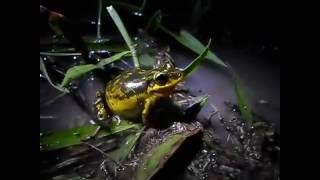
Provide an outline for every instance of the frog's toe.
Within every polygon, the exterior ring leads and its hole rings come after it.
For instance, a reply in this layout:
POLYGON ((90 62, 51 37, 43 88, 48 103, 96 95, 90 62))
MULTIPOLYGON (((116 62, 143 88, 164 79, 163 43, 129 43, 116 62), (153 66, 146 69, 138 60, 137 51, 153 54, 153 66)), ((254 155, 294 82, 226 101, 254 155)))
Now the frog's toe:
POLYGON ((119 116, 113 116, 112 119, 112 121, 116 122, 116 125, 119 125, 121 122, 121 120, 119 116))
POLYGON ((101 91, 97 91, 96 93, 96 97, 101 97, 102 96, 102 92, 101 91))

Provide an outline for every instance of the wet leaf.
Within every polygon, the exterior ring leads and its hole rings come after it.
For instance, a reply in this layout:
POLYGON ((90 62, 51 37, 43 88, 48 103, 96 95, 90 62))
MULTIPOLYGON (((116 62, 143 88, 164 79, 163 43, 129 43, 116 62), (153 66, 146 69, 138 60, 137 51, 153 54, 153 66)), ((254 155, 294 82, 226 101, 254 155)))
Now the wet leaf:
POLYGON ((86 126, 79 127, 77 128, 69 129, 62 131, 55 132, 47 134, 45 134, 41 137, 40 138, 40 142, 42 146, 42 149, 39 149, 45 151, 58 149, 66 147, 73 145, 80 144, 82 140, 86 140, 96 133, 99 127, 95 125, 88 125, 86 126))
POLYGON ((108 6, 107 9, 109 14, 116 25, 121 34, 130 50, 132 54, 133 60, 135 67, 139 67, 139 63, 135 48, 133 43, 122 21, 115 9, 114 10, 113 6, 108 6))
POLYGON ((165 140, 159 144, 154 146, 150 151, 146 152, 142 158, 141 157, 142 160, 136 170, 134 175, 136 180, 137 179, 142 180, 146 180, 150 179, 153 175, 155 175, 157 171, 163 167, 166 162, 176 151, 182 144, 186 139, 196 134, 200 131, 200 128, 194 127, 194 126, 190 124, 186 126, 192 126, 192 129, 191 127, 187 128, 188 130, 181 131, 180 133, 172 134, 165 138, 165 140))
POLYGON ((184 67, 183 73, 185 77, 189 76, 193 72, 203 63, 206 58, 205 58, 207 54, 211 43, 211 39, 210 39, 206 47, 202 53, 194 60, 185 68, 184 67))
MULTIPOLYGON (((184 30, 181 30, 179 34, 178 35, 172 32, 163 26, 159 24, 159 28, 169 35, 176 39, 177 41, 194 52, 198 54, 200 54, 205 51, 205 46, 197 39, 191 34, 184 30)), ((227 68, 228 66, 219 58, 211 51, 209 49, 207 56, 206 54, 206 58, 217 64, 227 68)))
POLYGON ((141 135, 141 134, 145 128, 140 126, 137 126, 137 131, 127 136, 123 144, 121 144, 119 148, 107 154, 111 157, 116 161, 120 161, 120 162, 124 160, 131 152, 136 144, 138 140, 141 135))
POLYGON ((47 151, 59 149, 75 145, 81 144, 81 142, 87 140, 96 135, 99 138, 107 136, 121 132, 138 126, 137 124, 132 124, 126 121, 122 121, 119 125, 112 127, 109 131, 102 129, 98 128, 100 127, 96 125, 87 125, 80 127, 65 130, 49 133, 44 135, 40 137, 40 143, 42 147, 40 150, 43 151, 47 151))
POLYGON ((112 63, 123 58, 123 57, 128 55, 131 52, 129 51, 123 51, 125 52, 118 53, 108 58, 103 59, 98 63, 96 65, 92 64, 80 65, 72 67, 67 71, 63 80, 61 84, 61 87, 65 87, 67 85, 72 81, 77 79, 96 69, 100 69, 104 66, 108 64, 112 63))
POLYGON ((69 69, 67 71, 63 80, 61 84, 61 87, 65 87, 67 85, 72 81, 77 79, 83 76, 89 72, 94 71, 92 70, 100 68, 99 66, 92 64, 87 64, 85 65, 80 65, 72 67, 69 69))

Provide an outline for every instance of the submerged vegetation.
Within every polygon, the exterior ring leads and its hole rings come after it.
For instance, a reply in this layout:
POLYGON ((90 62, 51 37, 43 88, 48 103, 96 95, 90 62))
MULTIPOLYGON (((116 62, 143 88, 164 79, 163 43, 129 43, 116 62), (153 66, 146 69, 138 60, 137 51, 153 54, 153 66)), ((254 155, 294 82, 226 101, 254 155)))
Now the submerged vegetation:
MULTIPOLYGON (((240 166, 243 170, 249 164, 249 169, 261 166, 271 172, 271 167, 266 165, 272 160, 261 158, 264 150, 259 148, 265 142, 274 141, 276 135, 271 126, 256 118, 254 116, 239 77, 232 71, 231 66, 223 62, 209 47, 213 43, 210 38, 206 46, 188 31, 182 29, 179 33, 174 33, 162 24, 162 16, 161 11, 157 11, 149 19, 142 33, 146 39, 150 37, 154 41, 151 34, 155 31, 162 31, 182 45, 198 55, 188 66, 182 68, 185 77, 190 76, 207 60, 231 73, 235 81, 235 93, 239 104, 226 104, 237 117, 232 117, 230 122, 218 116, 224 128, 229 131, 228 140, 232 139, 234 152, 223 151, 224 145, 220 144, 212 130, 205 129, 196 119, 198 113, 206 103, 209 96, 197 97, 189 92, 184 92, 183 88, 173 93, 170 97, 171 106, 178 109, 176 113, 167 112, 169 117, 173 114, 179 114, 177 118, 171 117, 179 120, 168 123, 165 128, 157 128, 140 123, 127 121, 123 119, 118 122, 113 121, 108 130, 95 124, 85 125, 70 129, 45 133, 40 135, 41 171, 41 178, 46 179, 131 179, 144 180, 153 178, 157 179, 173 173, 165 167, 175 163, 184 149, 194 150, 192 157, 181 166, 182 170, 175 173, 183 173, 185 169, 190 174, 202 179, 209 177, 208 171, 230 178, 240 177, 240 166), (232 162, 226 161, 232 158, 232 162)), ((80 79, 89 75, 103 73, 113 77, 112 68, 123 71, 115 65, 119 62, 128 64, 132 63, 134 68, 151 68, 171 58, 168 51, 163 52, 160 48, 151 46, 143 47, 145 39, 141 38, 131 38, 125 26, 126 22, 122 20, 114 7, 127 9, 136 13, 142 13, 148 1, 144 0, 141 7, 111 0, 109 6, 101 5, 116 26, 124 42, 120 44, 111 41, 96 43, 83 41, 86 45, 86 50, 60 47, 56 44, 50 45, 48 52, 40 52, 40 71, 48 81, 53 88, 73 96, 78 97, 74 84, 80 79), (80 60, 76 63, 66 66, 62 73, 59 69, 59 76, 52 78, 46 69, 49 63, 43 59, 52 56, 72 56, 80 60), (100 51, 102 50, 109 52, 108 57, 93 56, 94 58, 85 56, 85 51, 100 51), (165 54, 165 58, 156 58, 159 53, 165 54), (54 51, 50 50, 54 46, 54 51)), ((278 144, 272 144, 265 148, 273 148, 269 153, 277 153, 278 144)), ((278 172, 272 173, 273 178, 278 176, 278 172)), ((67 39, 68 35, 59 30, 67 39)), ((55 25, 55 29, 61 29, 55 25)), ((168 117, 159 117, 164 119, 168 117)))

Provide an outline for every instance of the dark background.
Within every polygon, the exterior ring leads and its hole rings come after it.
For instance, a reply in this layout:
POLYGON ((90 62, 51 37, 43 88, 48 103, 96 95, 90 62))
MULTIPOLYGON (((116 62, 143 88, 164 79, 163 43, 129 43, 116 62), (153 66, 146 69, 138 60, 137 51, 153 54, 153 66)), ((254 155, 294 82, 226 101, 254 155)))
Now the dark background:
MULTIPOLYGON (((144 27, 149 17, 155 12, 160 9, 163 15, 162 24, 171 29, 177 31, 182 28, 187 29, 198 38, 207 40, 209 37, 213 38, 215 48, 224 47, 228 47, 235 48, 251 55, 268 58, 269 63, 277 63, 280 61, 279 56, 279 34, 278 11, 278 4, 272 1, 258 0, 243 0, 239 1, 223 0, 186 0, 182 1, 164 0, 148 0, 142 17, 135 16, 129 11, 119 7, 115 6, 129 31, 132 33, 139 27, 144 27), (201 6, 197 12, 195 6, 201 6)), ((98 0, 71 0, 67 1, 61 0, 55 0, 53 1, 40 1, 40 3, 50 9, 64 14, 78 25, 78 30, 84 34, 96 32, 95 25, 88 23, 96 20, 98 0)), ((105 11, 102 17, 102 33, 107 34, 117 32, 112 23, 106 23, 110 20, 105 11)), ((46 22, 41 22, 41 36, 51 31, 47 28, 46 22)), ((136 5, 140 5, 142 0, 133 0, 131 1, 125 1, 136 5)), ((103 2, 107 5, 108 2, 103 2)))

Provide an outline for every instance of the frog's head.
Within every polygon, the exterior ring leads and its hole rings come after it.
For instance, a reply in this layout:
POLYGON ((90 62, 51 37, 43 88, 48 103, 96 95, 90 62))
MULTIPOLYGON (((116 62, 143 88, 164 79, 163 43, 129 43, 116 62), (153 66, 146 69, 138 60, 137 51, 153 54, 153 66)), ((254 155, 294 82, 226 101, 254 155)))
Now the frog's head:
POLYGON ((167 96, 171 94, 174 90, 178 83, 180 83, 183 79, 183 75, 182 71, 176 68, 170 64, 164 64, 164 65, 156 69, 152 70, 153 71, 149 74, 148 93, 150 94, 154 94, 158 96, 167 96))

